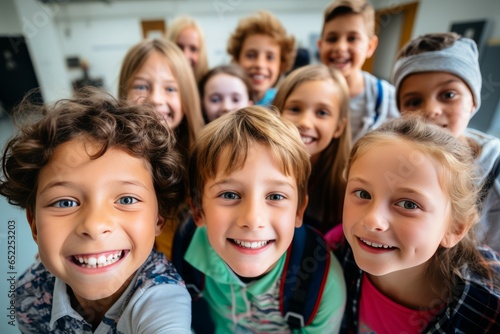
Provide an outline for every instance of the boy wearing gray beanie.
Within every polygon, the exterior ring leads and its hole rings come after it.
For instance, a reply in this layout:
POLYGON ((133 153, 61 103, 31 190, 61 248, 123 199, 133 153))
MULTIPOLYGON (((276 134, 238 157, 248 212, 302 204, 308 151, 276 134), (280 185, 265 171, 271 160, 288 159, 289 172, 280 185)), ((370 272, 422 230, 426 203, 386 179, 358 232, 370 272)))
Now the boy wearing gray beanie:
POLYGON ((467 127, 470 119, 479 109, 481 102, 481 88, 482 80, 478 60, 477 46, 473 40, 462 37, 454 33, 435 33, 421 36, 407 43, 400 52, 393 70, 393 80, 396 90, 396 99, 401 115, 418 113, 435 123, 449 130, 457 137, 463 137, 477 155, 476 159, 483 186, 479 201, 482 206, 481 220, 477 229, 479 240, 500 253, 500 179, 498 175, 500 156, 500 139, 467 127))

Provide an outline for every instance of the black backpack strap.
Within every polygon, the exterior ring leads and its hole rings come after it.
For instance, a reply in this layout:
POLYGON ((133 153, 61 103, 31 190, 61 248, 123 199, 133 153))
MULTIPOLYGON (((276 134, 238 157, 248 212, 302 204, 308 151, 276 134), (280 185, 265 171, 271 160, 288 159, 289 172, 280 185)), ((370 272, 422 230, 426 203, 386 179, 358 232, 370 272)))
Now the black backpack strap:
POLYGON ((172 252, 172 262, 177 271, 184 280, 193 300, 197 299, 200 297, 204 287, 204 275, 184 260, 184 256, 189 246, 195 231, 196 231, 196 226, 192 217, 191 216, 188 220, 179 225, 174 236, 172 252))
POLYGON ((494 163, 492 168, 488 174, 488 175, 484 181, 480 190, 479 195, 478 203, 481 207, 490 189, 493 185, 500 172, 500 156, 498 156, 494 163))
POLYGON ((288 250, 285 265, 281 279, 280 294, 280 308, 283 315, 288 324, 291 329, 299 329, 310 324, 313 320, 319 307, 328 275, 331 257, 330 251, 325 240, 321 234, 310 226, 304 225, 302 227, 296 228, 293 240, 288 250))
POLYGON ((379 110, 381 105, 383 94, 383 89, 381 80, 377 78, 377 97, 376 101, 375 110, 374 123, 376 123, 378 119, 379 115, 379 110))
POLYGON ((192 298, 192 321, 191 326, 194 333, 199 333, 210 334, 215 332, 215 327, 210 315, 208 304, 204 298, 201 298, 205 283, 205 278, 204 274, 195 268, 183 258, 189 246, 193 236, 197 228, 192 217, 178 226, 174 237, 172 253, 172 262, 180 275, 184 280, 187 288, 192 298))

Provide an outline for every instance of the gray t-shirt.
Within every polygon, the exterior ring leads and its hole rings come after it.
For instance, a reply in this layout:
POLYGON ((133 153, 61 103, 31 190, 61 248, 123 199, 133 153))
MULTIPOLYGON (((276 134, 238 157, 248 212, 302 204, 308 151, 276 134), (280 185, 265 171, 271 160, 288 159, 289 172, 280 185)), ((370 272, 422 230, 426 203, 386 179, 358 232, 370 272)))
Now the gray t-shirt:
POLYGON ((382 88, 380 104, 378 110, 378 117, 376 111, 376 105, 379 92, 377 81, 380 79, 369 73, 362 71, 365 84, 365 89, 362 93, 350 99, 350 119, 353 143, 356 141, 368 131, 376 128, 388 119, 399 117, 399 112, 396 105, 395 90, 394 86, 385 80, 380 80, 382 88))
MULTIPOLYGON (((492 186, 487 194, 483 203, 483 208, 479 224, 477 230, 477 234, 479 241, 487 245, 496 251, 500 253, 500 176, 497 176, 492 186)), ((477 160, 481 177, 480 181, 483 182, 492 169, 495 162, 500 156, 500 139, 486 134, 474 129, 469 128, 465 131, 464 135, 478 143, 481 148, 481 152, 477 160)))

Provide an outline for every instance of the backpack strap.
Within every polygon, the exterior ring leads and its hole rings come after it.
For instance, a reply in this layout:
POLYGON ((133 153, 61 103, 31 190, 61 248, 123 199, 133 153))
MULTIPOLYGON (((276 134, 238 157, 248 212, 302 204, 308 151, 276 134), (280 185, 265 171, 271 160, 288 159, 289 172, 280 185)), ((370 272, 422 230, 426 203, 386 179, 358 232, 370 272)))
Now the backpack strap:
POLYGON ((493 185, 495 180, 498 176, 500 172, 500 156, 498 156, 491 169, 483 183, 479 193, 478 203, 481 207, 490 189, 493 185))
POLYGON ((330 251, 325 240, 321 234, 310 226, 303 225, 299 228, 296 228, 293 240, 287 252, 286 261, 281 279, 280 290, 280 309, 286 321, 291 329, 299 329, 308 325, 313 321, 319 307, 328 275, 331 257, 330 251))
POLYGON ((202 292, 205 284, 204 275, 185 260, 184 261, 184 256, 189 246, 193 236, 197 228, 192 217, 191 217, 186 221, 179 225, 174 236, 172 251, 172 262, 177 271, 186 283, 186 287, 190 293, 193 300, 200 298, 202 292))
POLYGON ((378 119, 379 115, 379 111, 382 100, 383 93, 383 89, 381 80, 377 78, 377 97, 376 101, 375 110, 374 123, 376 123, 378 119))
POLYGON ((194 267, 183 258, 189 246, 193 236, 197 228, 192 217, 179 226, 176 231, 174 238, 172 253, 172 262, 180 275, 184 280, 187 288, 192 298, 191 308, 192 320, 191 324, 192 332, 197 333, 211 334, 215 332, 215 326, 211 318, 208 304, 204 298, 201 298, 203 290, 205 286, 205 275, 194 267))

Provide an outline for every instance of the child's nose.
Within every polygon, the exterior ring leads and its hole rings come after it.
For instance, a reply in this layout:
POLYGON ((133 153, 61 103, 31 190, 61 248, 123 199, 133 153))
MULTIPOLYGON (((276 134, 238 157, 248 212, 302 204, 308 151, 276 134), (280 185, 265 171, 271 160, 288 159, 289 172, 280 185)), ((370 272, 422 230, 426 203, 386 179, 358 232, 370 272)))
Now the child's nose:
POLYGON ((436 101, 427 101, 424 106, 423 111, 425 117, 431 119, 435 118, 441 115, 442 113, 442 108, 440 103, 436 101))
POLYGON ((307 112, 303 112, 299 114, 297 124, 296 124, 298 128, 303 129, 308 129, 312 128, 312 124, 313 124, 311 115, 307 112))
POLYGON ((229 100, 225 98, 225 100, 224 98, 221 105, 221 109, 222 113, 225 113, 229 111, 234 107, 232 102, 229 100))
POLYGON ((372 205, 368 210, 362 220, 362 225, 368 230, 372 232, 381 232, 385 231, 389 228, 389 224, 386 215, 385 211, 380 206, 372 205))
POLYGON ((238 225, 243 228, 250 230, 257 230, 263 228, 265 225, 265 210, 259 203, 259 201, 252 199, 246 199, 242 206, 242 213, 239 218, 238 225))
POLYGON ((335 44, 336 48, 340 50, 344 51, 348 49, 348 42, 346 38, 338 38, 337 42, 335 44))
POLYGON ((261 68, 265 67, 266 63, 266 55, 262 53, 263 54, 259 54, 256 59, 256 66, 260 68, 261 68))
POLYGON ((152 91, 150 95, 150 100, 155 106, 162 105, 166 104, 166 98, 164 90, 162 87, 153 86, 152 89, 152 91))
POLYGON ((107 210, 101 207, 95 207, 93 208, 89 207, 82 211, 82 216, 75 219, 79 219, 76 231, 80 236, 91 239, 96 240, 100 239, 107 236, 111 234, 113 227, 112 215, 107 212, 107 210))

